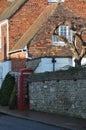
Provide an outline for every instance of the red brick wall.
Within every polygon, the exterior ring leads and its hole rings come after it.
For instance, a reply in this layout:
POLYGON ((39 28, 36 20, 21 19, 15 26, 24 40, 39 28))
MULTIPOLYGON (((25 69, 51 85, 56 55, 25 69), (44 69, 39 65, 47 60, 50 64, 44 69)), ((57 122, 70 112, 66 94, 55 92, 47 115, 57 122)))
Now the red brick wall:
POLYGON ((0 61, 6 60, 7 55, 6 57, 7 51, 7 24, 3 24, 1 27, 1 36, 2 34, 1 39, 1 44, 0 57, 0 61))
POLYGON ((14 54, 10 55, 10 56, 12 63, 12 71, 14 71, 18 72, 20 69, 25 68, 26 68, 26 62, 25 53, 21 52, 14 54))

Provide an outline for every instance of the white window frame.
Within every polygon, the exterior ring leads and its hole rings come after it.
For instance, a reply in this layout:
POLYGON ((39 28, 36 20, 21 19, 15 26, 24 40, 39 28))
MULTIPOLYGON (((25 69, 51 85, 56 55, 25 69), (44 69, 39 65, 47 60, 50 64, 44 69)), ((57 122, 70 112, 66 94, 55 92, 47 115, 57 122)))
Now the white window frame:
MULTIPOLYGON (((72 43, 73 35, 72 29, 71 31, 68 26, 62 25, 60 26, 59 27, 57 30, 59 33, 60 36, 61 34, 61 30, 63 34, 64 36, 65 34, 65 36, 68 40, 71 44, 72 43), (64 31, 62 31, 62 30, 63 30, 64 31)), ((52 35, 52 44, 58 46, 66 46, 66 45, 63 41, 59 41, 55 35, 52 35), (56 37, 56 38, 55 39, 55 37, 56 37)))
POLYGON ((65 33, 64 28, 66 28, 66 34, 65 35, 69 42, 71 43, 73 38, 73 34, 72 30, 69 29, 69 26, 61 25, 63 26, 59 26, 58 30, 60 36, 61 35, 61 31, 62 29, 64 34, 65 33))
POLYGON ((58 41, 56 35, 53 34, 52 37, 52 43, 53 45, 58 43, 58 41))
POLYGON ((49 3, 61 2, 64 2, 64 0, 48 0, 49 3))
POLYGON ((66 44, 64 42, 60 41, 58 41, 58 37, 57 39, 56 35, 52 35, 52 45, 59 46, 66 46, 66 44))

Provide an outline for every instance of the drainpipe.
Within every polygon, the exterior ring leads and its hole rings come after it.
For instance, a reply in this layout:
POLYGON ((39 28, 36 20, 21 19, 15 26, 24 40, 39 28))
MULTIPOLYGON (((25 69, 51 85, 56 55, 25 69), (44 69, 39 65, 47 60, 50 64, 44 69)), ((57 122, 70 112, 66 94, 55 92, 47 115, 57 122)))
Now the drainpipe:
POLYGON ((28 46, 26 45, 24 49, 22 51, 24 52, 25 50, 26 54, 26 63, 29 59, 30 60, 33 58, 29 57, 28 53, 29 54, 28 46))

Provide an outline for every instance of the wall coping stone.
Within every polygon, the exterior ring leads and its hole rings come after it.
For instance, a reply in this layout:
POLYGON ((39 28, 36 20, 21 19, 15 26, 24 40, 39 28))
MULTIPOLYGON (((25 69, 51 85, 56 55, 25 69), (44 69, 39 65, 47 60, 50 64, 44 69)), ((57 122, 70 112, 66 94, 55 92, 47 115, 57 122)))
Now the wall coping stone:
POLYGON ((55 80, 59 81, 60 80, 74 80, 75 81, 81 79, 86 79, 86 68, 71 68, 73 69, 65 70, 61 70, 53 72, 38 73, 34 73, 29 77, 28 81, 31 82, 47 81, 55 80))

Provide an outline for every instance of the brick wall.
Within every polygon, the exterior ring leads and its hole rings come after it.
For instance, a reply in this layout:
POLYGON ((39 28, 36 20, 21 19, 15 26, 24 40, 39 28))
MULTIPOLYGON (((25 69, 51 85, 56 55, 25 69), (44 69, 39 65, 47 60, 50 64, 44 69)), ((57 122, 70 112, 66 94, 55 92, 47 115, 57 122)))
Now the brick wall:
POLYGON ((14 71, 18 72, 20 69, 25 68, 26 68, 26 62, 25 53, 21 52, 13 54, 10 55, 10 56, 12 64, 12 71, 14 71))

